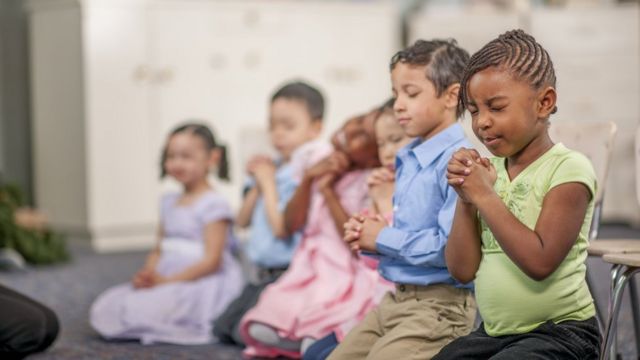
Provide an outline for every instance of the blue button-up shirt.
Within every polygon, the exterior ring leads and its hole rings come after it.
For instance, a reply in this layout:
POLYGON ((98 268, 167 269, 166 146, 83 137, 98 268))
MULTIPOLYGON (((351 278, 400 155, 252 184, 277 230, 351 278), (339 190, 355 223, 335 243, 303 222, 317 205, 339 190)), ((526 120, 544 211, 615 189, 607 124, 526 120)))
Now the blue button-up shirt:
MULTIPOLYGON (((295 250, 301 239, 301 233, 296 233, 285 239, 280 239, 275 236, 269 223, 263 196, 261 195, 257 201, 252 214, 250 235, 248 243, 246 247, 246 252, 251 261, 263 268, 282 268, 288 266, 295 250)), ((275 175, 276 186, 278 195, 278 205, 279 211, 283 211, 288 202, 295 192, 298 184, 293 173, 293 169, 290 163, 283 163, 278 168, 275 175)), ((252 180, 246 185, 249 187, 255 186, 255 182, 252 180)))
POLYGON ((392 282, 405 284, 426 285, 441 283, 450 284, 460 287, 464 287, 451 277, 447 269, 444 252, 445 246, 452 226, 457 198, 455 190, 448 185, 446 175, 447 165, 453 153, 461 147, 471 147, 465 136, 462 126, 456 123, 425 141, 417 139, 398 151, 396 159, 396 181, 393 199, 393 226, 384 228, 377 237, 377 250, 380 255, 379 270, 383 277, 392 282))

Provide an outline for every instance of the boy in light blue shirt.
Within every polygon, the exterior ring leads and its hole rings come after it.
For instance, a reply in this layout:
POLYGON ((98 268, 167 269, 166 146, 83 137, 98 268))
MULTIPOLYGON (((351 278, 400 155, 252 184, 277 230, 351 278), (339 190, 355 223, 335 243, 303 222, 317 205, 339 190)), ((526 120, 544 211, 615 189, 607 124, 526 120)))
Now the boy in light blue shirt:
POLYGON ((461 147, 469 147, 462 128, 457 119, 460 114, 457 109, 459 84, 469 55, 452 41, 435 40, 419 42, 397 53, 391 60, 391 75, 395 117, 408 136, 418 138, 398 152, 396 160, 396 186, 393 199, 393 225, 389 226, 380 219, 356 215, 345 224, 345 239, 353 249, 377 254, 380 258, 379 269, 383 277, 396 284, 396 292, 387 294, 379 306, 348 334, 328 359, 430 359, 445 345, 456 338, 471 332, 477 310, 471 290, 451 278, 445 262, 444 250, 452 224, 457 197, 456 192, 448 186, 446 177, 447 165, 452 153, 461 147))
MULTIPOLYGON (((260 189, 270 186, 264 184, 258 185, 256 179, 251 178, 245 187, 247 191, 245 203, 251 200, 250 197, 255 196, 256 200, 250 218, 251 229, 248 242, 245 247, 245 251, 251 262, 257 266, 260 272, 259 277, 262 281, 269 271, 276 272, 287 268, 293 253, 301 237, 301 233, 295 233, 288 236, 282 233, 276 234, 273 230, 268 213, 268 198, 260 194, 260 189)), ((277 212, 283 212, 288 201, 295 192, 298 183, 294 178, 292 168, 289 162, 280 159, 273 163, 276 169, 274 174, 268 174, 269 177, 273 176, 275 188, 278 197, 277 206, 277 212)))
POLYGON ((276 280, 287 268, 300 239, 300 233, 288 233, 284 223, 284 209, 298 186, 291 164, 294 157, 303 156, 321 143, 317 139, 321 132, 324 112, 324 98, 318 90, 303 82, 293 82, 282 87, 271 97, 269 124, 269 131, 272 144, 280 155, 276 162, 267 156, 257 155, 247 163, 247 171, 251 178, 235 223, 241 227, 251 226, 250 238, 246 247, 246 252, 249 258, 258 268, 258 283, 247 285, 241 294, 214 323, 214 334, 221 342, 243 344, 238 329, 240 321, 246 312, 255 305, 264 287, 276 280))
POLYGON ((456 123, 451 125, 428 140, 417 139, 398 152, 396 160, 397 171, 396 176, 396 188, 394 194, 394 225, 385 227, 377 234, 376 249, 380 255, 379 270, 386 279, 398 284, 428 285, 435 284, 446 284, 461 287, 448 272, 444 256, 444 248, 452 225, 457 197, 448 186, 446 175, 449 154, 460 148, 469 146, 461 125, 456 123))

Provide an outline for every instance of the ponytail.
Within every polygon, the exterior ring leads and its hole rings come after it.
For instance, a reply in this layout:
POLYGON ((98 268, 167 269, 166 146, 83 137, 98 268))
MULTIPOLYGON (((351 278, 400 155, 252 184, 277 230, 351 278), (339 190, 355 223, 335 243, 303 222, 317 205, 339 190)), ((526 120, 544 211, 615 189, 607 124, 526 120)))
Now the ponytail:
POLYGON ((229 174, 229 164, 227 154, 227 147, 224 145, 217 145, 217 148, 220 152, 220 158, 218 167, 217 172, 217 176, 221 179, 227 181, 231 180, 230 179, 229 174))

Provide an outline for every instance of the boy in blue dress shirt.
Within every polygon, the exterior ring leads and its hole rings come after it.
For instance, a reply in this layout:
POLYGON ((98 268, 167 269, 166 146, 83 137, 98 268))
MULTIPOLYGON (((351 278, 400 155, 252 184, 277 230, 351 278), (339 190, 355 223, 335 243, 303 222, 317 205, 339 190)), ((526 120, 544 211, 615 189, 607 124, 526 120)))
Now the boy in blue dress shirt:
POLYGON ((328 359, 429 359, 438 353, 441 348, 456 338, 469 333, 474 323, 476 308, 471 289, 457 282, 448 272, 444 254, 445 245, 452 225, 457 197, 456 192, 448 185, 446 176, 448 161, 458 148, 470 146, 457 119, 460 114, 457 109, 459 84, 469 55, 453 41, 434 40, 420 41, 398 53, 391 59, 391 76, 395 117, 408 136, 418 138, 397 153, 396 163, 393 226, 389 226, 381 219, 355 215, 345 225, 345 239, 353 249, 375 254, 380 257, 379 270, 384 277, 396 284, 396 292, 387 294, 379 306, 351 331, 328 359))

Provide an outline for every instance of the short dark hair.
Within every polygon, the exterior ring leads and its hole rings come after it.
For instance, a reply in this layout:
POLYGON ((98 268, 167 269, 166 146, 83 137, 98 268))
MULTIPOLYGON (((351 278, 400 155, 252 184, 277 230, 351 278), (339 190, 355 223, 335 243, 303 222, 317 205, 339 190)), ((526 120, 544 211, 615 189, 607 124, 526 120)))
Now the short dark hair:
MULTIPOLYGON (((426 76, 434 85, 438 96, 442 95, 447 88, 453 84, 460 83, 466 66, 469 59, 469 55, 467 51, 458 46, 456 40, 452 39, 445 40, 441 39, 435 39, 433 40, 418 40, 412 45, 398 52, 391 58, 390 69, 393 70, 398 63, 426 66, 426 76)), ((461 111, 457 113, 458 117, 461 115, 461 111)))
MULTIPOLYGON (((529 83, 532 88, 538 90, 545 86, 556 86, 556 76, 552 60, 547 52, 533 37, 522 30, 518 29, 506 32, 488 43, 472 56, 465 70, 461 83, 461 89, 459 95, 459 107, 464 111, 468 101, 468 83, 473 75, 489 67, 497 67, 509 72, 518 79, 529 83)), ((551 113, 558 111, 556 106, 551 113)))
POLYGON ((389 114, 394 115, 394 109, 393 109, 395 101, 395 98, 391 98, 387 99, 378 109, 379 114, 378 117, 379 119, 382 115, 386 114, 389 114))
MULTIPOLYGON (((189 133, 202 139, 208 151, 211 151, 215 149, 219 149, 221 153, 221 159, 218 168, 218 178, 229 181, 229 165, 227 155, 227 150, 226 146, 220 144, 216 141, 212 131, 204 124, 192 122, 193 123, 186 123, 175 128, 169 135, 169 139, 173 136, 180 133, 189 133)), ((167 157, 167 150, 168 145, 165 145, 162 152, 161 163, 161 177, 166 176, 165 164, 167 157)))
POLYGON ((287 83, 276 91, 271 98, 271 104, 277 99, 280 98, 293 99, 301 101, 305 104, 313 121, 321 121, 324 116, 324 108, 325 104, 323 95, 318 89, 305 82, 299 81, 287 83))

